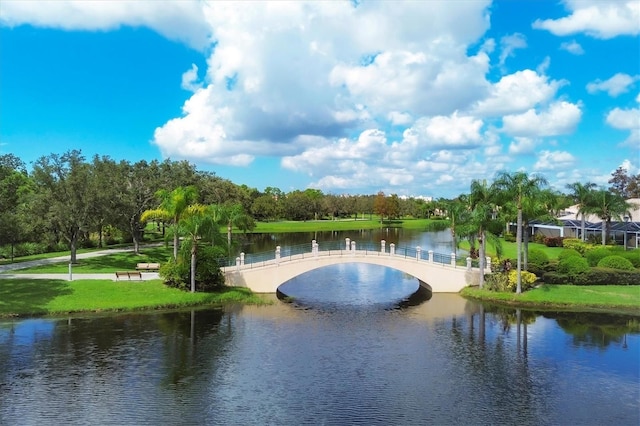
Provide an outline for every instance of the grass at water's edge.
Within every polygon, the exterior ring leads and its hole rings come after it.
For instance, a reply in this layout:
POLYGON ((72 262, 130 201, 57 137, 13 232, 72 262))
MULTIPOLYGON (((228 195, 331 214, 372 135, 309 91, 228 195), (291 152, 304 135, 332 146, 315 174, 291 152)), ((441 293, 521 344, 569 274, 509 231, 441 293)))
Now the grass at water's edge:
POLYGON ((617 285, 601 286, 548 285, 547 285, 543 285, 539 287, 520 294, 497 292, 471 287, 464 288, 461 292, 461 296, 479 300, 520 307, 544 309, 579 309, 623 312, 640 315, 640 286, 621 286, 617 285))
POLYGON ((253 304, 265 304, 270 303, 246 288, 234 287, 225 288, 218 292, 206 293, 190 293, 165 286, 160 279, 140 282, 119 282, 108 280, 80 280, 74 281, 35 279, 0 279, 0 317, 57 315, 73 313, 133 311, 213 305, 232 303, 253 304))

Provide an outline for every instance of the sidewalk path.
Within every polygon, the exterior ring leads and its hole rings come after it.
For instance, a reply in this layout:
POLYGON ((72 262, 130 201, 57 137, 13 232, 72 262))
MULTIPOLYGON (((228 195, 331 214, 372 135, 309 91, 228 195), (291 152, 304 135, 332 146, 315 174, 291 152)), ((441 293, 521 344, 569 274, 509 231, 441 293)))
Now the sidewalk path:
MULTIPOLYGON (((44 273, 42 274, 12 274, 6 272, 30 268, 43 265, 65 262, 70 262, 70 255, 16 263, 0 265, 0 279, 7 278, 38 279, 58 279, 69 280, 69 273, 57 274, 44 273)), ((131 248, 109 249, 77 254, 77 259, 83 259, 96 257, 123 252, 133 251, 132 246, 131 248)), ((116 280, 115 273, 87 274, 77 273, 72 273, 72 279, 109 279, 116 280)), ((142 272, 142 281, 156 279, 159 277, 157 272, 142 272)), ((134 279, 130 281, 141 281, 134 279)))

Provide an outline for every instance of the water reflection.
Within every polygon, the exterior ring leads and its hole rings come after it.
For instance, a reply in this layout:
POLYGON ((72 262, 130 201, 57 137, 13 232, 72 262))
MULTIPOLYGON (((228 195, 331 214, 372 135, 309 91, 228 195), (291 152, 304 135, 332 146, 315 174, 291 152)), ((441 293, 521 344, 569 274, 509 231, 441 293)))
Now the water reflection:
POLYGON ((640 334, 637 316, 549 312, 541 313, 474 303, 455 294, 436 294, 417 304, 418 283, 414 279, 374 269, 344 267, 288 285, 288 291, 296 294, 296 303, 283 303, 272 295, 272 306, 229 306, 224 308, 60 319, 17 320, 0 323, 0 424, 411 424, 474 425, 639 424, 640 334), (353 277, 362 278, 365 289, 354 289, 353 277))

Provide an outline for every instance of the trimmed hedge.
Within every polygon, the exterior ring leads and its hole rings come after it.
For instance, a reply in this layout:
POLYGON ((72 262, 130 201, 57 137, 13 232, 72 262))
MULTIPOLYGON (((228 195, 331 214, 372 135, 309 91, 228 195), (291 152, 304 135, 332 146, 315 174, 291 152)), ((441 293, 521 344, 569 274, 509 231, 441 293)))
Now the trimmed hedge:
POLYGON ((627 259, 621 256, 617 255, 612 255, 604 258, 599 261, 597 265, 600 268, 609 268, 619 270, 623 270, 630 271, 635 269, 632 263, 627 259))
POLYGON ((590 250, 585 254, 585 258, 586 258, 590 266, 594 267, 597 266, 600 261, 604 258, 613 254, 609 247, 600 247, 594 248, 590 250))
POLYGON ((576 285, 640 285, 640 271, 627 271, 605 268, 596 267, 591 269, 586 273, 576 277, 572 282, 576 285))
POLYGON ((623 256, 623 257, 631 262, 635 268, 640 268, 640 249, 635 249, 631 250, 625 251, 621 253, 617 253, 618 255, 623 256))
POLYGON ((592 245, 575 238, 565 238, 563 241, 563 247, 569 249, 573 249, 584 255, 586 251, 588 251, 591 246, 592 245))

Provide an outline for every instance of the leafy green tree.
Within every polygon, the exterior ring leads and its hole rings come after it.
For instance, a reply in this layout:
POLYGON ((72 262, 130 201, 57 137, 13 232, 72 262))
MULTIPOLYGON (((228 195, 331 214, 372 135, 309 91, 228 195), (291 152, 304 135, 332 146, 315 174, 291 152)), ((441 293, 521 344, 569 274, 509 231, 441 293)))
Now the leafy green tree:
POLYGON ((457 254, 460 241, 460 237, 456 231, 457 231, 462 224, 469 221, 470 212, 468 196, 466 194, 462 194, 453 200, 441 200, 440 203, 441 207, 446 210, 450 223, 450 227, 449 227, 452 239, 452 250, 457 257, 457 254))
POLYGON ((79 150, 72 150, 60 156, 55 154, 42 157, 35 162, 33 168, 33 178, 36 186, 37 204, 51 231, 58 233, 68 241, 71 254, 71 262, 76 263, 77 244, 83 233, 89 229, 91 220, 90 189, 86 183, 90 178, 90 167, 85 161, 79 150))
POLYGON ((171 225, 174 229, 172 233, 173 235, 174 259, 177 259, 178 254, 179 240, 180 235, 176 230, 182 215, 192 203, 193 205, 197 199, 197 192, 196 188, 192 186, 186 187, 178 187, 171 191, 168 191, 163 189, 156 192, 156 196, 161 200, 159 206, 155 209, 147 210, 143 212, 140 219, 143 223, 149 220, 158 220, 171 225))
POLYGON ((267 221, 272 220, 279 218, 281 209, 279 207, 279 203, 277 199, 272 195, 263 195, 256 198, 253 203, 251 208, 251 212, 254 217, 259 220, 267 221))
POLYGON ((8 243, 11 247, 10 254, 11 261, 13 261, 14 246, 27 238, 26 214, 27 210, 26 208, 28 203, 27 198, 33 191, 33 183, 26 171, 24 163, 17 157, 12 154, 0 155, 0 246, 8 243))
POLYGON ((286 198, 283 201, 284 210, 286 218, 290 220, 301 220, 305 221, 313 218, 314 210, 313 202, 305 192, 299 190, 295 190, 287 194, 286 198))
POLYGON ((609 190, 625 199, 629 198, 628 186, 631 182, 631 178, 628 173, 626 169, 620 166, 612 174, 612 178, 607 182, 611 184, 609 190))
POLYGON ((571 196, 575 204, 577 204, 578 208, 577 216, 580 216, 581 220, 581 240, 585 242, 585 237, 586 217, 587 213, 586 211, 588 202, 591 197, 593 192, 596 187, 595 183, 588 182, 584 184, 578 182, 567 185, 567 188, 571 190, 571 196))
POLYGON ((549 189, 540 189, 536 192, 532 192, 530 197, 524 199, 523 204, 523 211, 522 215, 523 227, 523 269, 528 271, 528 245, 530 238, 530 224, 532 220, 554 220, 556 216, 554 214, 557 208, 559 197, 557 193, 549 189))
POLYGON ((517 211, 517 229, 516 233, 517 257, 517 266, 518 280, 516 289, 516 293, 520 294, 522 290, 521 280, 522 262, 523 219, 523 214, 525 203, 530 203, 529 199, 533 198, 539 194, 541 187, 547 184, 546 179, 538 175, 529 176, 526 172, 500 172, 493 184, 496 190, 500 192, 500 197, 502 201, 509 202, 513 202, 517 211))
POLYGON ((375 197, 373 204, 373 212, 380 216, 380 220, 381 225, 384 217, 388 215, 388 211, 387 198, 383 192, 379 191, 375 197))

